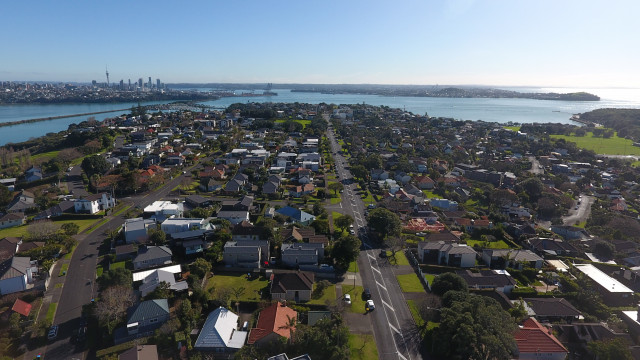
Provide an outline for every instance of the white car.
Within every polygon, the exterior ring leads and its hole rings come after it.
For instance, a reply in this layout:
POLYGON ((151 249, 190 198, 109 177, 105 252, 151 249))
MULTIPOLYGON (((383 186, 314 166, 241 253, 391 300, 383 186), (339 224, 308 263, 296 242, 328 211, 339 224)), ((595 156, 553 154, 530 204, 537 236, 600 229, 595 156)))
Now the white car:
POLYGON ((345 294, 344 297, 344 302, 349 305, 351 305, 351 299, 350 294, 345 294))
POLYGON ((375 306, 373 300, 367 300, 365 305, 365 309, 368 311, 371 311, 375 309, 375 306))

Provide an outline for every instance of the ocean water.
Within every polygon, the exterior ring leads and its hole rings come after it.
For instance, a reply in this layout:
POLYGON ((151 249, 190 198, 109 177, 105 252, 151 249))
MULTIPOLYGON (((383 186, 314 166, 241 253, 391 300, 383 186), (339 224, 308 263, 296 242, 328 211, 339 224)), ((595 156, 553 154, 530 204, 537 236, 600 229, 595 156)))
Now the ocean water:
MULTIPOLYGON (((534 88, 514 87, 505 89, 526 92, 555 92, 562 93, 580 91, 590 92, 601 97, 601 101, 591 102, 555 101, 525 99, 439 98, 417 97, 392 97, 372 95, 304 93, 280 89, 274 90, 279 96, 231 97, 203 103, 217 107, 226 107, 232 103, 245 102, 284 102, 348 104, 365 103, 371 105, 383 105, 408 111, 422 115, 450 117, 463 120, 478 120, 502 123, 512 122, 523 123, 573 123, 570 119, 571 115, 601 108, 640 108, 640 89, 606 89, 534 88)), ((48 117, 113 110, 113 112, 93 115, 98 121, 128 112, 119 109, 129 109, 138 103, 120 103, 118 104, 30 104, 0 105, 0 122, 6 122, 48 117)), ((88 116, 79 116, 27 124, 22 124, 0 128, 0 145, 24 141, 30 138, 64 130, 71 124, 87 120, 88 116)), ((143 104, 155 104, 160 102, 143 104)))

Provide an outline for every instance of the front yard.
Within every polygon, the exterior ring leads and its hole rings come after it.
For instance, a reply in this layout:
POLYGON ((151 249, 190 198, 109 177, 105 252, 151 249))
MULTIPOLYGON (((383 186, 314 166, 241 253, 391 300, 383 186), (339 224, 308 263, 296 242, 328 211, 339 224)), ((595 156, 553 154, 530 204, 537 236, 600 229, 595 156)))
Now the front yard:
MULTIPOLYGON (((206 289, 211 295, 215 295, 215 290, 220 289, 230 289, 233 291, 237 290, 239 294, 238 301, 259 301, 261 298, 261 292, 267 291, 268 280, 263 277, 257 277, 255 276, 248 280, 245 273, 239 273, 237 274, 215 274, 207 281, 206 289), (243 288, 243 292, 239 290, 243 288)), ((335 290, 334 292, 334 299, 335 297, 335 290)))
POLYGON ((411 274, 397 275, 396 277, 401 288, 403 292, 425 292, 424 288, 421 282, 418 278, 416 274, 410 273, 411 274))

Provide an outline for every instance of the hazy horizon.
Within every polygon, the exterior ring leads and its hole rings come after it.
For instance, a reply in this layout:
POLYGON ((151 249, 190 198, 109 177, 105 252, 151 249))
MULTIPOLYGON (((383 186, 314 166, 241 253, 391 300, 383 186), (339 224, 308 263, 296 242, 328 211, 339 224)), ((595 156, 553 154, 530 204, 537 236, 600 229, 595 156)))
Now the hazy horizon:
POLYGON ((152 78, 167 83, 253 83, 435 85, 511 87, 635 88, 640 82, 636 59, 640 58, 640 46, 635 25, 640 2, 628 0, 612 2, 570 0, 566 1, 545 0, 534 2, 456 0, 446 1, 409 0, 397 3, 380 0, 305 2, 286 0, 275 2, 252 0, 241 2, 214 2, 199 0, 183 4, 167 1, 115 1, 75 3, 71 7, 59 2, 10 2, 4 5, 5 18, 0 24, 0 37, 5 55, 0 62, 0 81, 106 82, 106 67, 113 82, 152 78))

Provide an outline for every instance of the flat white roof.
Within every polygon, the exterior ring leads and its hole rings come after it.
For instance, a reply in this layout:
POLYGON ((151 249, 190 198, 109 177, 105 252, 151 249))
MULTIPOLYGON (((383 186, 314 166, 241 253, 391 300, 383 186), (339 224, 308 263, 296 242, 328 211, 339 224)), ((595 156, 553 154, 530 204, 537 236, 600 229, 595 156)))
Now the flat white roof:
POLYGON ((570 269, 569 268, 562 260, 547 260, 547 264, 548 263, 552 266, 558 271, 562 272, 566 272, 570 269))
POLYGON ((144 212, 156 212, 166 210, 177 210, 179 209, 178 204, 175 204, 170 201, 155 201, 150 205, 144 208, 144 212))
POLYGON ((633 290, 632 290, 613 278, 609 276, 591 264, 576 264, 575 267, 601 286, 605 289, 610 292, 617 293, 633 293, 633 290))
POLYGON ((181 266, 179 263, 178 265, 174 265, 156 269, 148 270, 137 272, 132 274, 133 278, 133 282, 140 281, 144 279, 152 273, 157 270, 161 270, 169 272, 174 274, 179 273, 181 273, 181 266))

